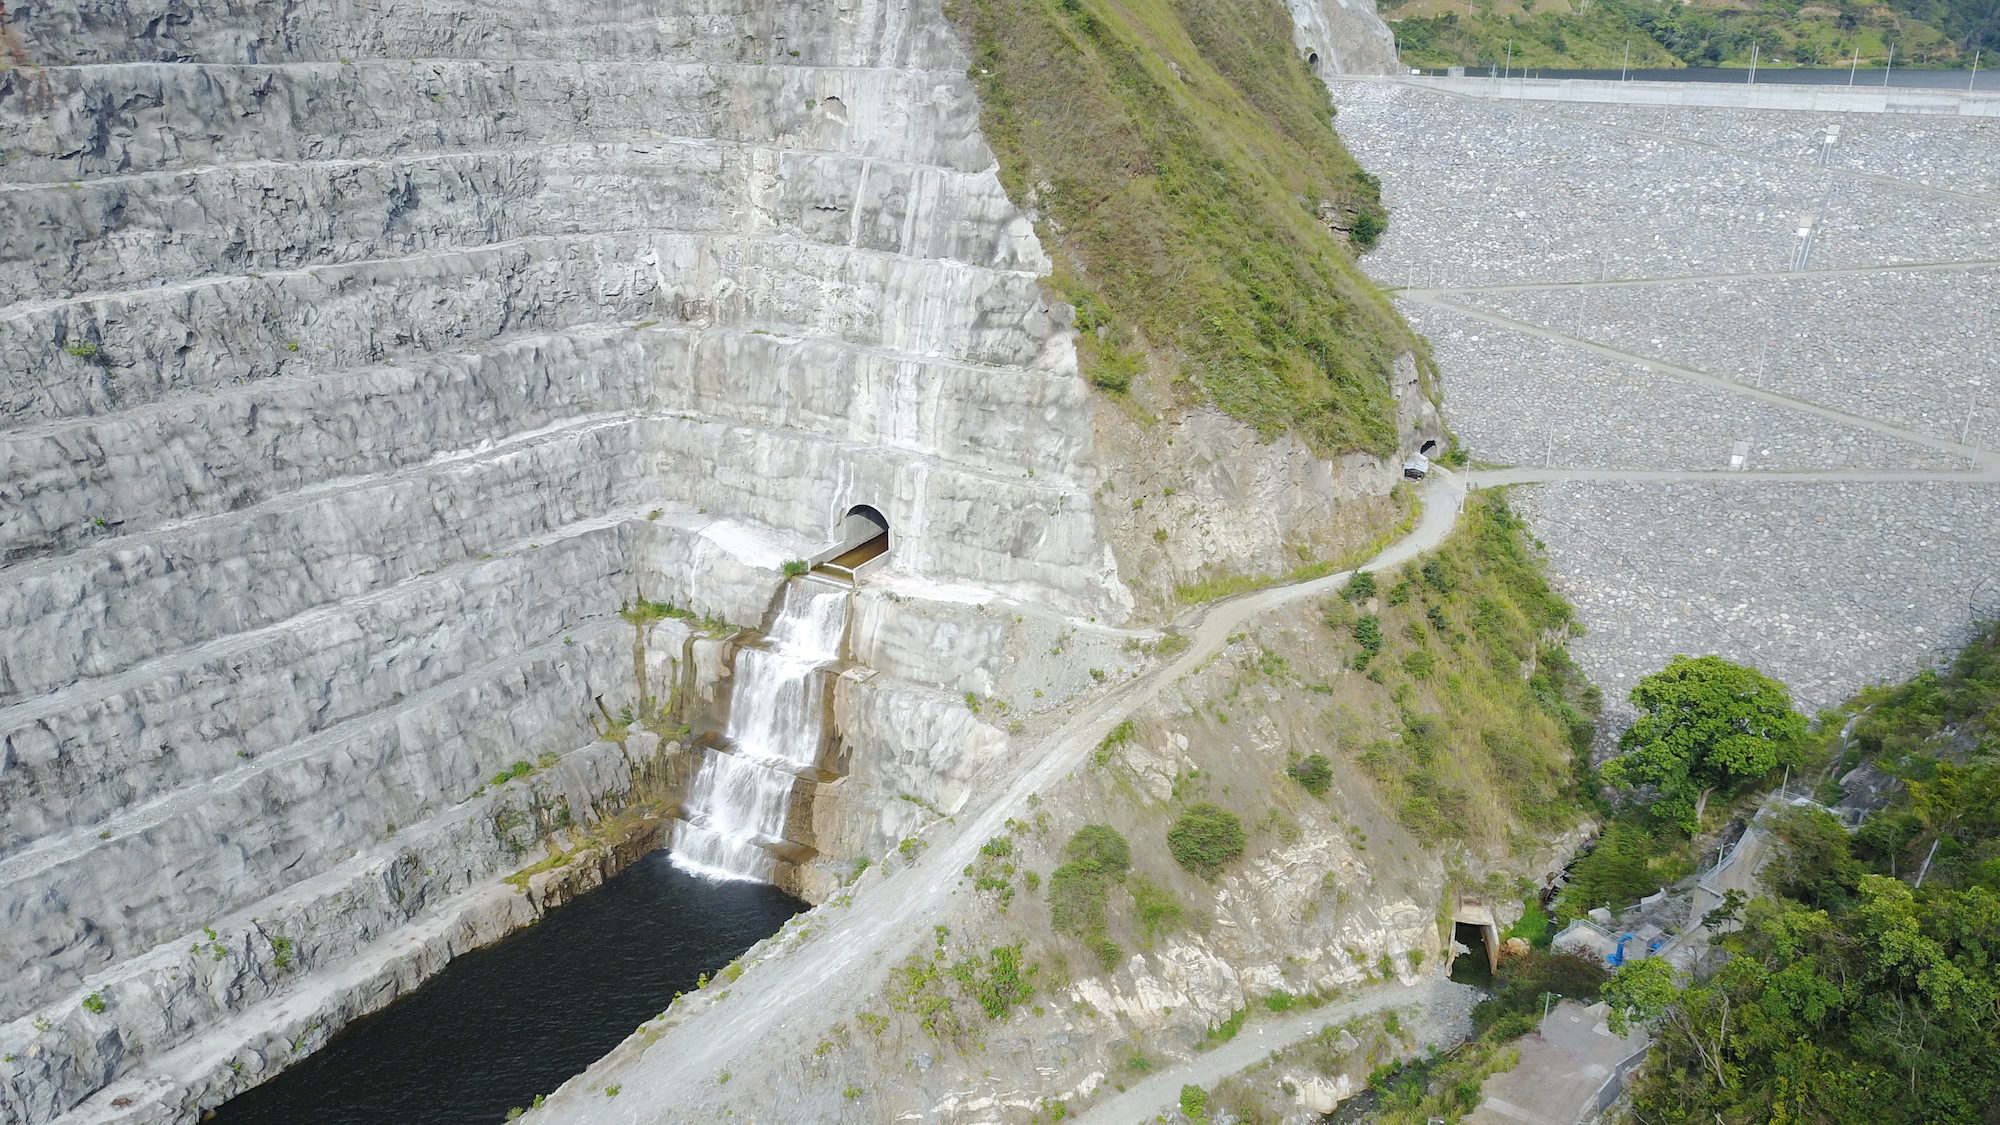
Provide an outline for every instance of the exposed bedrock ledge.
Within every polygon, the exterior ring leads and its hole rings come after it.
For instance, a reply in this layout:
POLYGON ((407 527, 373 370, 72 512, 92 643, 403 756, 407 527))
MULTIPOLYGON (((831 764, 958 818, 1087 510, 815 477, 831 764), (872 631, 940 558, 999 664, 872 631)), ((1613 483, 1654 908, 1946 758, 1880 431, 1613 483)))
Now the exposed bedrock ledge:
POLYGON ((614 329, 595 334, 521 340, 485 355, 441 357, 405 366, 364 368, 323 377, 291 377, 206 396, 181 396, 162 404, 73 423, 0 433, 0 459, 9 476, 0 486, 0 557, 10 561, 132 535, 169 522, 236 511, 303 488, 414 470, 445 456, 494 443, 519 444, 552 427, 574 427, 585 410, 601 420, 638 404, 649 350, 629 333, 614 329))
POLYGON ((1002 731, 976 717, 959 699, 879 675, 863 680, 844 676, 835 682, 834 717, 847 752, 847 776, 817 787, 811 811, 812 830, 820 856, 794 873, 795 891, 811 902, 823 901, 855 874, 855 858, 881 859, 894 851, 901 840, 918 835, 926 823, 961 810, 971 795, 974 778, 989 764, 1009 752, 1010 740, 1002 731))
POLYGON ((853 156, 687 141, 650 144, 577 144, 394 160, 345 160, 298 164, 250 164, 12 189, 0 241, 0 300, 115 288, 134 276, 168 282, 247 272, 309 268, 549 234, 584 234, 636 229, 760 233, 924 258, 949 258, 1007 269, 1036 267, 1040 249, 992 176, 853 156), (244 199, 268 200, 268 207, 245 208, 244 199))
POLYGON ((1387 74, 1397 73, 1397 56, 1394 36, 1377 14, 1375 0, 1285 0, 1294 20, 1294 42, 1320 76, 1387 74))
POLYGON ((864 589, 855 600, 849 639, 854 659, 883 675, 959 698, 969 693, 995 706, 994 721, 1004 724, 1006 714, 1032 715, 1064 706, 1101 683, 1129 678, 1149 662, 1135 644, 1156 634, 1117 629, 1057 613, 1045 604, 994 597, 956 601, 949 590, 928 598, 923 587, 891 579, 864 589))
POLYGON ((686 410, 776 432, 798 432, 856 445, 921 453, 961 467, 1027 480, 1030 471, 1060 484, 1086 471, 1091 439, 1086 418, 1088 391, 1072 371, 1055 365, 1011 366, 965 363, 867 347, 824 336, 802 337, 726 328, 673 329, 664 326, 647 331, 664 336, 659 376, 648 386, 648 402, 666 411, 686 410))
POLYGON ((110 412, 156 403, 179 393, 224 390, 275 378, 327 376, 349 369, 393 361, 455 362, 432 354, 486 347, 504 351, 503 337, 563 331, 579 325, 631 323, 659 316, 645 235, 629 234, 521 239, 511 243, 315 269, 217 278, 183 285, 140 287, 85 298, 32 302, 11 307, 0 318, 0 411, 17 424, 110 412))
MULTIPOLYGON (((90 680, 0 710, 0 856, 50 834, 90 827, 128 807, 145 805, 183 786, 212 779, 300 741, 445 685, 503 653, 528 651, 585 625, 631 595, 627 564, 634 548, 632 525, 594 521, 530 550, 461 563, 421 579, 145 664, 119 676, 90 680)), ((467 736, 497 745, 505 739, 485 733, 498 718, 470 715, 467 736)))
POLYGON ((1033 275, 758 236, 625 232, 601 235, 526 239, 508 244, 253 277, 244 276, 13 307, 0 316, 0 407, 15 424, 114 411, 163 400, 178 392, 224 389, 275 377, 324 374, 430 352, 491 348, 505 337, 650 322, 712 332, 777 333, 827 347, 884 350, 924 364, 1035 369, 1035 378, 1074 380, 1067 341, 1033 275))
MULTIPOLYGON (((1100 508, 1123 575, 1133 576, 1137 601, 1155 612, 1175 606, 1176 588, 1227 578, 1277 579, 1304 566, 1327 566, 1369 545, 1395 518, 1396 508, 1384 499, 1402 479, 1400 457, 1386 459, 1360 453, 1324 459, 1291 434, 1266 442, 1251 428, 1212 408, 1163 405, 1164 419, 1142 427, 1124 410, 1100 407, 1092 412, 1106 482, 1100 508)), ((1446 437, 1437 406, 1407 353, 1394 361, 1390 388, 1396 399, 1400 449, 1408 453, 1446 437)))
POLYGON ((636 504, 645 458, 630 421, 584 426, 534 443, 359 484, 285 497, 255 508, 109 544, 58 559, 17 565, 0 591, 0 627, 11 640, 0 656, 0 702, 11 702, 88 677, 117 673, 155 655, 282 620, 318 605, 362 595, 446 564, 505 549, 538 532, 636 504))
POLYGON ((285 8, 254 0, 77 0, 61 3, 28 2, 8 13, 28 57, 39 63, 151 61, 260 62, 354 58, 462 58, 580 60, 735 61, 878 67, 963 63, 950 26, 928 7, 889 0, 858 0, 842 5, 764 5, 755 10, 740 0, 702 0, 638 9, 620 0, 592 0, 555 7, 515 0, 501 0, 475 12, 442 0, 380 4, 351 0, 285 8))
POLYGON ((468 796, 502 763, 565 750, 588 739, 593 696, 615 697, 630 680, 630 629, 614 619, 520 653, 508 654, 444 685, 312 736, 152 803, 123 810, 96 833, 81 829, 46 837, 0 861, 0 957, 16 969, 0 985, 0 1014, 12 1015, 86 976, 186 929, 190 919, 224 914, 334 865, 388 835, 468 796))
POLYGON ((657 780, 679 750, 650 735, 634 735, 623 745, 598 741, 563 753, 558 764, 434 815, 316 875, 231 912, 205 916, 205 924, 71 986, 65 994, 0 1027, 0 1044, 16 1061, 0 1094, 8 1120, 36 1124, 75 1108, 81 1121, 183 1122, 297 1061, 350 1022, 417 986, 461 952, 492 942, 611 875, 660 842, 657 780), (570 861, 509 885, 498 877, 542 856, 548 847, 563 851, 570 861), (83 995, 100 996, 106 1011, 97 1015, 80 1006, 83 995))
POLYGON ((0 70, 0 101, 40 98, 45 112, 0 122, 0 140, 9 155, 5 177, 14 183, 59 182, 228 163, 417 157, 468 149, 529 148, 557 144, 703 138, 788 149, 834 151, 976 172, 992 165, 965 88, 930 71, 740 63, 393 58, 255 65, 166 63, 0 70))
POLYGON ((733 427, 680 416, 663 418, 659 457, 662 476, 679 483, 704 508, 774 528, 825 529, 817 536, 806 534, 814 549, 835 541, 840 520, 852 505, 869 504, 885 514, 896 534, 896 569, 912 576, 975 582, 1004 593, 1035 597, 1070 612, 1111 613, 1118 610, 1115 570, 1098 537, 1087 489, 1057 479, 1044 483, 1025 474, 1014 480, 969 471, 918 452, 879 446, 850 446, 783 431, 733 427), (772 491, 769 481, 786 481, 785 489, 772 491))

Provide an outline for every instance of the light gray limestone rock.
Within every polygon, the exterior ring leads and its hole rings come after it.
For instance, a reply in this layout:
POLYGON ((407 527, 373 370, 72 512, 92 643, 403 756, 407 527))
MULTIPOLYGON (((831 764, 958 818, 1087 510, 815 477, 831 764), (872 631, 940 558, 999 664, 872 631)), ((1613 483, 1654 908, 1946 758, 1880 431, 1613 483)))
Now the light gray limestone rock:
MULTIPOLYGON (((588 825, 677 767, 644 747, 592 744, 591 715, 647 694, 701 708, 720 704, 728 643, 671 619, 645 627, 641 649, 615 611, 641 597, 747 627, 765 620, 785 563, 828 546, 851 505, 872 504, 892 521, 893 563, 858 607, 853 654, 880 671, 836 693, 853 772, 827 806, 826 841, 849 854, 885 847, 928 812, 962 804, 986 764, 1026 750, 1006 730, 1136 668, 1126 592, 1100 500, 1107 459, 1034 229, 1001 189, 952 27, 933 1, 760 6, 723 0, 636 7, 613 0, 467 7, 429 0, 279 6, 241 0, 49 0, 11 6, 4 31, 27 64, 0 77, 0 732, 0 1043, 20 1059, 0 1087, 0 1120, 188 1120, 435 972, 451 956, 534 920, 555 890, 518 895, 495 881, 557 835, 556 803, 588 825), (477 794, 498 770, 552 753, 562 762, 500 792, 477 794)), ((1300 487, 1313 506, 1388 488, 1381 466, 1330 466, 1218 418, 1204 420, 1216 456, 1257 465, 1246 498, 1300 487)), ((1312 6, 1311 40, 1344 68, 1377 65, 1379 20, 1331 2, 1312 6)), ((1270 555, 1285 535, 1276 527, 1212 554, 1270 555)))
POLYGON ((1294 41, 1316 73, 1329 77, 1337 75, 1381 75, 1397 73, 1397 57, 1394 36, 1377 14, 1375 0, 1286 0, 1294 22, 1294 41))

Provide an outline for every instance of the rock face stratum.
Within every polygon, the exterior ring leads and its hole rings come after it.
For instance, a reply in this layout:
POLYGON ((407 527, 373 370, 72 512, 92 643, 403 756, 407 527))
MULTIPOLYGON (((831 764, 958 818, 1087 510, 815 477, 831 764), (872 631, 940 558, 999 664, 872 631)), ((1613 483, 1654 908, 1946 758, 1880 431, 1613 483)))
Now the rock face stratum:
MULTIPOLYGON (((672 747, 596 741, 589 717, 639 691, 623 604, 641 596, 751 626, 763 619, 783 563, 832 543, 850 506, 871 504, 892 521, 896 574, 907 589, 959 591, 923 610, 876 600, 856 639, 857 657, 889 674, 841 688, 842 719, 904 790, 961 802, 972 768, 1007 742, 953 700, 1031 674, 1012 657, 1053 620, 1121 622, 1133 607, 1099 506, 1093 411, 1033 228, 1000 188, 951 28, 932 3, 675 3, 270 5, 222 0, 61 0, 17 5, 0 19, 11 67, 0 71, 0 464, 0 1041, 7 1053, 0 1121, 189 1119, 561 896, 515 894, 498 876, 617 818, 672 747), (967 625, 963 591, 1033 606, 1039 614, 967 625), (491 775, 519 760, 535 773, 488 792, 491 775)), ((648 676, 713 685, 685 626, 655 627, 648 676)), ((1328 501, 1386 490, 1393 474, 1378 464, 1304 474, 1328 501)), ((822 811, 854 846, 893 837, 897 826, 851 800, 822 811)), ((1244 453, 1246 479, 1294 480, 1277 450, 1244 453)), ((1280 558, 1291 529, 1280 520, 1239 556, 1280 558)), ((1342 22, 1301 20, 1301 45, 1342 22)))

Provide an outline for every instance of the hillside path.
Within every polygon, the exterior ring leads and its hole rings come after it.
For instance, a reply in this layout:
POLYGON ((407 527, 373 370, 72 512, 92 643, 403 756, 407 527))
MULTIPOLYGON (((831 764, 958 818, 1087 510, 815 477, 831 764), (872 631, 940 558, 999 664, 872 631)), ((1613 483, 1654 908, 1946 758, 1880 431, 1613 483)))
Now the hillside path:
MULTIPOLYGON (((825 1024, 865 1008, 883 973, 929 936, 955 885, 954 873, 971 863, 980 844, 1003 831, 1005 820, 1077 767, 1113 727, 1224 648, 1247 621, 1272 609, 1332 593, 1355 572, 1345 571, 1303 582, 1271 587, 1194 610, 1178 624, 1190 634, 1191 646, 1179 656, 1085 707, 1046 740, 1047 751, 1028 762, 983 808, 932 828, 931 847, 917 863, 860 882, 849 907, 821 906, 815 913, 811 940, 746 971, 713 1010, 694 1014, 645 1048, 633 1037, 556 1092, 526 1120, 591 1125, 669 1121, 731 1064, 747 1068, 755 1058, 794 1049, 786 1040, 818 1033, 825 1024), (608 1100, 600 1091, 615 1084, 621 1096, 608 1100)), ((1437 468, 1421 488, 1422 510, 1413 530, 1356 570, 1392 568, 1440 545, 1454 528, 1465 497, 1465 484, 1456 474, 1437 468)), ((1410 1003, 1420 989, 1387 989, 1379 1002, 1390 1007, 1410 1003)), ((1270 1038, 1270 1024, 1261 1037, 1251 1028, 1251 1045, 1270 1038)), ((1219 1052, 1203 1059, 1235 1057, 1219 1052)))
POLYGON ((1179 1093, 1185 1084, 1207 1088, 1275 1053, 1316 1034, 1320 1029, 1390 1009, 1416 1007, 1428 1012, 1442 1008, 1455 999, 1465 1003, 1478 990, 1433 975, 1413 985, 1386 983, 1366 987, 1357 994, 1304 1014, 1278 1020, 1249 1022, 1233 1040, 1190 1061, 1156 1073, 1117 1096, 1096 1105, 1076 1118, 1078 1125, 1141 1125, 1166 1111, 1178 1108, 1179 1093))

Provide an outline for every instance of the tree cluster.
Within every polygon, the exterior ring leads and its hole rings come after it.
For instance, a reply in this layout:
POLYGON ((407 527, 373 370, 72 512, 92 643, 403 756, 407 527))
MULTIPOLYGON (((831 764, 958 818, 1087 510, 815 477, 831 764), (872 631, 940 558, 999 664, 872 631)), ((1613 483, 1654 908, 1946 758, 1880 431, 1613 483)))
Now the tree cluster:
MULTIPOLYGON (((1898 688, 1865 692, 1853 743, 1904 784, 1901 795, 1852 834, 1828 812, 1812 806, 1785 808, 1769 826, 1777 842, 1764 874, 1768 895, 1746 901, 1735 896, 1706 919, 1725 957, 1694 979, 1680 979, 1664 960, 1645 960, 1623 968, 1603 991, 1619 1019, 1648 1019, 1656 1026, 1653 1056, 1634 1089, 1634 1118, 1660 1125, 1818 1122, 1878 1125, 1992 1125, 2000 1120, 2000 740, 2000 625, 1989 625, 1946 672, 1926 672, 1898 688)), ((1764 750, 1719 754, 1723 769, 1649 767, 1648 779, 1666 779, 1682 804, 1692 787, 1770 765, 1764 750)), ((1683 749, 1692 743, 1661 734, 1688 689, 1685 674, 1648 696, 1657 706, 1647 739, 1683 749)), ((1783 733, 1751 701, 1770 696, 1756 681, 1731 674, 1730 712, 1744 723, 1783 733)), ((1694 722, 1687 729, 1725 732, 1715 742, 1738 738, 1744 727, 1694 722)))

